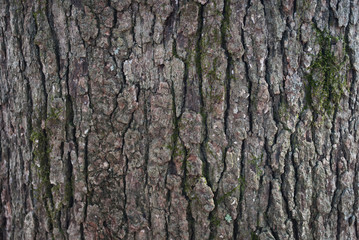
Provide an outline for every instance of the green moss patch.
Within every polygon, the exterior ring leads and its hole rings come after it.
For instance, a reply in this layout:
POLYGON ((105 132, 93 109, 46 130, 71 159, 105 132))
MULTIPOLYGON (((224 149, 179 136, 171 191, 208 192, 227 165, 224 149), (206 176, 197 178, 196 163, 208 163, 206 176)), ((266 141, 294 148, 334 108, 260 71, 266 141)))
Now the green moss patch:
POLYGON ((307 102, 313 110, 314 110, 319 114, 326 114, 331 115, 338 105, 347 85, 347 80, 346 75, 348 68, 348 56, 346 52, 345 44, 344 40, 330 35, 328 31, 321 31, 316 28, 317 36, 316 40, 320 47, 320 51, 312 63, 309 68, 310 72, 306 76, 308 81, 307 90, 307 102), (337 57, 332 49, 332 45, 337 45, 342 43, 343 57, 337 57))

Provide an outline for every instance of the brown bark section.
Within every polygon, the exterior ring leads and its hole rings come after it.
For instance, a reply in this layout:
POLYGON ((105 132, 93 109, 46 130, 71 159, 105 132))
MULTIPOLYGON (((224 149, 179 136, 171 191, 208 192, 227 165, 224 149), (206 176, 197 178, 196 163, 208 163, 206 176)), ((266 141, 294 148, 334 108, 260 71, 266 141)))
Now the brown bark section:
POLYGON ((299 1, 287 0, 252 0, 246 1, 224 0, 35 0, 0 0, 0 239, 359 239, 358 204, 358 97, 359 43, 358 0, 299 1), (340 102, 335 102, 334 92, 341 92, 340 102))

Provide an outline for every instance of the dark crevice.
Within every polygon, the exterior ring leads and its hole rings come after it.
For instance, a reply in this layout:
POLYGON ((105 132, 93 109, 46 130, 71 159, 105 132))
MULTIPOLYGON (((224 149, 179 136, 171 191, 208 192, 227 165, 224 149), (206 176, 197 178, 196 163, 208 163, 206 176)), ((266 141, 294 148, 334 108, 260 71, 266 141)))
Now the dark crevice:
MULTIPOLYGON (((73 166, 71 162, 71 152, 68 152, 67 161, 66 166, 67 164, 66 174, 65 193, 65 200, 67 201, 68 207, 68 208, 72 208, 73 207, 74 199, 73 173, 73 166)), ((63 147, 63 142, 62 144, 62 149, 63 147)))
MULTIPOLYGON (((50 27, 50 31, 52 39, 53 44, 53 48, 55 55, 56 59, 57 71, 57 75, 60 81, 61 77, 60 76, 61 65, 60 56, 59 39, 56 32, 54 22, 54 17, 51 9, 50 8, 52 5, 52 1, 54 0, 47 0, 46 5, 46 10, 47 20, 48 22, 50 27)), ((58 84, 58 85, 60 89, 59 92, 62 93, 61 84, 61 83, 58 84)))
MULTIPOLYGON (((125 155, 124 154, 125 138, 126 134, 131 127, 132 123, 134 119, 134 116, 135 112, 134 110, 131 114, 131 116, 129 120, 129 122, 126 127, 123 131, 122 138, 122 142, 121 155, 125 155)), ((137 91, 136 98, 137 104, 138 102, 140 91, 140 86, 138 85, 136 85, 137 91)))
MULTIPOLYGON (((143 94, 144 100, 143 105, 144 103, 144 123, 145 127, 144 132, 145 147, 144 162, 144 166, 145 180, 144 186, 146 186, 145 189, 145 195, 149 197, 149 191, 148 184, 149 176, 148 172, 149 154, 151 138, 150 140, 149 135, 150 118, 149 114, 151 107, 151 103, 148 95, 146 95, 150 93, 145 91, 147 90, 143 90, 143 94)), ((151 217, 151 210, 150 201, 148 201, 147 204, 148 213, 147 217, 150 230, 152 226, 151 217)))
MULTIPOLYGON (((265 60, 265 80, 268 86, 268 91, 272 100, 272 116, 275 123, 277 127, 277 129, 280 129, 281 121, 280 123, 279 110, 280 106, 282 97, 274 94, 273 87, 271 83, 270 76, 271 78, 272 69, 270 68, 271 64, 270 63, 273 58, 274 55, 275 57, 276 49, 269 46, 267 46, 268 55, 267 56, 265 60)), ((275 134, 274 138, 273 143, 272 145, 276 144, 279 132, 277 131, 275 134)), ((271 145, 270 148, 272 147, 271 145)))
POLYGON ((341 239, 341 230, 342 232, 341 225, 341 214, 339 209, 337 209, 337 228, 336 239, 339 240, 341 239))
POLYGON ((186 98, 187 92, 188 76, 188 62, 186 62, 188 61, 184 62, 184 67, 183 84, 183 91, 181 110, 180 114, 178 118, 180 119, 185 110, 186 98))
MULTIPOLYGON (((84 203, 85 203, 84 208, 84 222, 86 222, 87 218, 87 209, 90 201, 88 191, 89 193, 89 189, 88 172, 89 161, 88 156, 88 136, 87 134, 84 140, 85 140, 84 153, 84 169, 83 169, 85 177, 85 182, 87 191, 87 195, 85 199, 86 199, 84 203)), ((80 224, 81 240, 83 240, 85 239, 84 228, 83 223, 80 224)))
MULTIPOLYGON (((245 77, 247 81, 248 85, 248 94, 249 92, 248 100, 249 98, 248 104, 248 108, 249 126, 249 132, 252 133, 253 133, 253 125, 254 117, 252 111, 253 105, 252 107, 253 103, 251 100, 252 96, 251 97, 252 91, 252 83, 249 76, 249 65, 247 61, 245 59, 245 54, 242 55, 242 62, 244 63, 245 69, 245 77)), ((241 39, 244 50, 245 51, 247 51, 245 45, 245 41, 244 30, 242 27, 241 34, 241 39)))
MULTIPOLYGON (((128 225, 128 221, 129 221, 126 210, 127 201, 126 186, 127 186, 126 182, 126 177, 128 172, 129 160, 125 153, 124 154, 125 144, 125 140, 126 134, 131 127, 133 120, 134 122, 134 117, 135 111, 131 113, 131 116, 128 124, 124 130, 123 133, 122 137, 122 141, 121 156, 124 158, 125 162, 124 173, 122 177, 123 184, 124 186, 123 190, 124 198, 124 205, 122 213, 123 213, 123 219, 125 223, 125 239, 129 238, 128 237, 129 232, 128 225)), ((136 86, 137 89, 136 98, 137 103, 139 98, 140 92, 140 86, 138 83, 136 86)), ((125 77, 123 72, 123 77, 125 82, 125 77)))
MULTIPOLYGON (((7 223, 7 220, 4 213, 3 212, 4 207, 2 205, 2 201, 0 201, 0 210, 1 208, 0 215, 0 238, 2 239, 6 239, 6 231, 5 231, 7 223)), ((0 185, 1 189, 4 189, 3 184, 1 180, 0 185)), ((0 143, 0 157, 1 155, 2 151, 1 144, 0 143)), ((3 199, 1 193, 2 195, 2 191, 0 191, 0 199, 3 199)), ((1 156, 0 159, 0 163, 2 159, 1 160, 1 156)), ((0 136, 1 138, 1 133, 0 136)))
MULTIPOLYGON (((36 46, 36 53, 37 61, 39 65, 39 70, 41 78, 41 83, 42 91, 44 98, 44 102, 41 108, 39 113, 41 116, 43 120, 47 119, 47 111, 48 99, 48 95, 46 87, 46 79, 45 75, 43 71, 43 64, 41 60, 40 54, 41 50, 40 50, 39 46, 36 46)), ((39 122, 40 124, 40 121, 39 122)))
MULTIPOLYGON (((157 18, 157 15, 155 14, 153 14, 153 19, 151 25, 151 30, 149 34, 149 35, 151 38, 152 39, 151 44, 153 48, 155 47, 155 43, 153 39, 155 30, 155 26, 157 18)), ((152 13, 154 12, 153 7, 152 5, 150 8, 150 12, 152 13)))
MULTIPOLYGON (((76 138, 76 129, 74 123, 74 116, 73 105, 72 100, 70 95, 66 95, 66 123, 65 127, 66 137, 66 141, 69 142, 73 141, 77 156, 78 156, 78 144, 76 138)), ((71 159, 71 151, 70 149, 66 158, 66 178, 65 193, 67 198, 68 196, 68 208, 71 208, 73 205, 74 187, 73 184, 73 167, 71 159)), ((67 91, 69 91, 68 82, 69 81, 66 81, 67 85, 67 91)))
MULTIPOLYGON (((298 232, 297 225, 297 221, 294 217, 289 207, 289 201, 287 194, 290 195, 284 191, 285 187, 286 186, 283 186, 285 183, 287 175, 286 173, 289 173, 289 161, 291 161, 291 155, 288 153, 286 156, 286 162, 284 170, 285 170, 283 174, 281 176, 281 185, 282 185, 280 189, 281 190, 281 194, 283 198, 284 207, 286 211, 288 217, 293 224, 293 229, 294 237, 299 235, 298 232), (294 227, 294 224, 296 224, 296 227, 294 227)), ((294 166, 293 167, 294 169, 294 166)))
MULTIPOLYGON (((3 71, 6 69, 8 69, 8 65, 7 46, 8 45, 7 43, 5 33, 3 28, 1 28, 1 40, 2 38, 1 45, 1 60, 0 64, 1 68, 0 71, 1 75, 5 75, 4 78, 4 79, 8 79, 8 71, 3 71)), ((0 104, 6 103, 8 101, 9 95, 9 89, 5 89, 5 88, 6 87, 2 86, 0 93, 3 92, 1 102, 0 100, 0 104), (6 90, 6 94, 5 92, 6 90)))
MULTIPOLYGON (((339 20, 335 17, 334 10, 331 6, 330 1, 331 0, 327 0, 327 8, 329 12, 328 21, 328 29, 331 25, 332 26, 338 27, 338 22, 339 20)), ((337 7, 338 5, 340 1, 338 1, 337 3, 337 7)))
MULTIPOLYGON (((54 21, 54 17, 51 8, 53 1, 51 0, 46 1, 46 5, 45 9, 47 21, 49 25, 53 46, 53 50, 55 54, 56 62, 57 69, 58 85, 60 89, 59 91, 62 96, 62 92, 61 75, 60 73, 61 69, 61 62, 59 42, 59 38, 57 34, 54 21)), ((74 193, 72 177, 73 173, 73 168, 71 160, 71 156, 70 152, 69 152, 65 162, 65 166, 64 166, 66 170, 65 175, 65 186, 64 184, 65 191, 63 196, 65 203, 66 208, 62 211, 67 211, 67 214, 69 214, 69 210, 66 209, 73 207, 73 195, 74 193)), ((66 117, 66 122, 69 123, 73 123, 74 117, 74 113, 73 113, 71 97, 67 95, 65 100, 66 102, 66 113, 68 113, 66 117)), ((61 220, 61 210, 56 213, 57 215, 57 223, 59 230, 62 234, 65 234, 62 228, 61 220)), ((66 79, 67 91, 69 91, 68 84, 68 79, 66 79)), ((62 149, 63 149, 65 143, 61 143, 62 149)), ((67 128, 67 123, 65 127, 67 128)))
MULTIPOLYGON (((45 196, 42 196, 44 207, 47 214, 50 219, 51 219, 49 228, 50 230, 50 234, 53 238, 54 219, 52 219, 51 214, 54 210, 54 205, 52 193, 52 186, 50 182, 50 171, 51 165, 50 167, 49 151, 50 147, 49 140, 49 134, 46 128, 41 130, 41 122, 46 121, 47 117, 48 105, 48 95, 46 87, 46 78, 43 69, 43 64, 41 60, 41 52, 40 47, 36 45, 35 49, 36 53, 36 59, 39 65, 39 71, 41 79, 41 83, 42 91, 44 97, 42 106, 39 110, 40 119, 38 121, 39 134, 41 135, 41 139, 39 139, 39 149, 41 153, 39 161, 40 167, 39 172, 38 172, 40 180, 44 186, 39 186, 44 188, 45 196), (48 205, 48 200, 50 205, 48 205)), ((36 33, 38 30, 36 28, 36 33)))
POLYGON ((320 152, 319 152, 317 140, 318 139, 316 135, 317 135, 315 129, 315 122, 319 121, 318 120, 318 116, 319 116, 317 112, 314 111, 312 115, 313 116, 312 123, 310 127, 313 141, 313 145, 315 150, 315 152, 317 156, 321 156, 320 152))
MULTIPOLYGON (((110 33, 108 37, 109 41, 108 40, 109 44, 108 50, 109 48, 109 54, 111 57, 116 66, 116 68, 114 68, 118 71, 119 64, 118 63, 115 55, 111 53, 112 49, 112 43, 111 39, 113 38, 113 29, 116 28, 117 22, 117 10, 111 6, 111 2, 112 1, 108 0, 108 3, 107 3, 113 11, 113 21, 112 23, 113 27, 109 28, 110 33)), ((111 112, 109 117, 111 126, 114 133, 116 132, 115 128, 113 124, 113 118, 115 113, 118 108, 118 102, 117 100, 119 96, 123 91, 124 87, 125 75, 123 71, 123 62, 122 61, 121 68, 122 66, 121 73, 123 83, 121 83, 121 86, 119 90, 115 95, 114 100, 113 98, 114 106, 112 112, 111 112)))
MULTIPOLYGON (((294 156, 295 151, 296 153, 296 145, 298 140, 296 138, 296 133, 292 133, 290 137, 291 152, 292 154, 290 155, 291 159, 291 162, 293 166, 294 172, 295 183, 293 197, 294 195, 294 199, 293 199, 295 206, 297 201, 297 199, 296 198, 298 194, 297 190, 298 186, 297 185, 299 180, 298 176, 297 167, 295 163, 294 156)), ((292 216, 290 211, 290 213, 289 216, 293 226, 293 231, 295 239, 298 240, 300 239, 299 234, 299 225, 297 219, 292 216)), ((297 130, 297 125, 296 128, 297 130)))
MULTIPOLYGON (((188 75, 189 61, 188 59, 184 59, 177 54, 177 46, 176 39, 173 39, 172 48, 172 56, 182 61, 184 65, 183 79, 182 90, 183 90, 182 95, 182 100, 181 109, 179 115, 176 111, 176 114, 178 114, 178 119, 180 119, 185 110, 186 102, 187 89, 188 79, 188 75)), ((174 84, 173 81, 172 84, 174 84)), ((177 97, 179 97, 178 95, 177 97)))
MULTIPOLYGON (((314 189, 311 199, 312 205, 308 208, 310 208, 310 215, 309 222, 308 224, 311 230, 310 232, 314 239, 315 236, 318 231, 316 227, 316 220, 320 214, 318 209, 318 205, 316 204, 318 201, 318 192, 314 190, 318 187, 316 186, 315 185, 314 189)), ((319 162, 320 161, 316 161, 315 166, 313 166, 313 173, 311 176, 311 181, 314 182, 315 182, 315 176, 316 178, 315 171, 317 169, 319 162)))
MULTIPOLYGON (((283 89, 285 89, 285 78, 288 74, 288 72, 287 65, 288 65, 286 53, 287 49, 286 46, 286 42, 288 39, 288 30, 285 30, 282 35, 282 37, 280 41, 280 52, 282 56, 282 62, 283 70, 282 68, 283 74, 283 89)), ((288 25, 287 28, 289 28, 288 25)))
MULTIPOLYGON (((241 229, 239 229, 239 223, 243 216, 243 208, 242 203, 244 196, 245 187, 245 183, 244 181, 244 186, 240 188, 240 194, 238 204, 238 214, 236 219, 234 219, 234 222, 233 235, 235 239, 239 239, 239 234, 240 236, 241 229)), ((246 180, 245 179, 245 161, 246 157, 245 157, 247 142, 246 144, 247 140, 246 139, 242 141, 241 150, 240 175, 240 179, 246 180)))
MULTIPOLYGON (((341 175, 339 166, 339 162, 341 158, 339 152, 340 150, 338 151, 337 156, 333 157, 333 148, 331 148, 331 162, 336 160, 336 179, 334 195, 332 199, 331 206, 331 214, 335 212, 336 209, 337 219, 337 228, 336 239, 341 239, 341 233, 342 229, 341 225, 342 219, 341 214, 342 216, 339 206, 341 203, 342 196, 344 192, 343 187, 341 183, 341 175)), ((332 146, 334 144, 335 128, 335 121, 338 109, 338 106, 336 106, 335 111, 333 116, 331 134, 331 142, 332 146)), ((340 138, 339 142, 341 143, 345 142, 343 138, 342 133, 340 133, 340 138)), ((340 146, 342 153, 344 158, 346 158, 345 153, 343 146, 340 146)))
MULTIPOLYGON (((332 146, 330 153, 330 157, 329 161, 331 169, 331 171, 335 170, 336 177, 336 184, 335 182, 336 189, 335 189, 331 204, 331 209, 332 207, 331 213, 337 206, 339 201, 342 194, 342 190, 340 184, 340 172, 338 165, 339 160, 340 162, 340 158, 339 155, 335 156, 334 148, 332 146), (337 166, 334 170, 332 166, 337 166)), ((335 144, 334 136, 335 138, 335 121, 338 109, 338 107, 336 107, 333 116, 332 123, 332 127, 330 136, 331 146, 335 144)), ((340 141, 338 142, 343 142, 342 136, 340 133, 340 141)), ((339 222, 339 216, 340 212, 338 208, 338 224, 339 222)), ((338 154, 339 150, 337 153, 338 154)))
POLYGON ((129 8, 131 9, 132 16, 131 14, 132 18, 132 20, 131 33, 133 44, 133 46, 136 46, 137 44, 135 36, 135 32, 136 20, 136 14, 135 10, 136 10, 134 5, 136 4, 132 3, 131 4, 129 8))
POLYGON ((355 86, 357 82, 357 73, 354 68, 355 56, 355 51, 351 48, 349 46, 349 39, 350 23, 350 19, 354 17, 353 14, 353 10, 354 6, 353 5, 353 1, 350 1, 350 6, 349 23, 345 28, 344 46, 346 47, 345 49, 347 54, 349 58, 349 71, 350 75, 352 78, 350 82, 349 97, 349 107, 351 110, 351 116, 355 116, 355 110, 357 106, 357 104, 355 92, 355 86))
MULTIPOLYGON (((169 175, 178 174, 176 170, 176 167, 174 162, 174 158, 176 157, 178 149, 177 148, 178 143, 179 139, 179 118, 177 118, 176 109, 176 98, 173 80, 171 84, 172 106, 172 116, 173 132, 171 138, 171 156, 170 160, 168 164, 167 171, 165 177, 165 187, 167 184, 167 179, 169 175)), ((166 198, 168 206, 167 209, 168 209, 168 213, 170 216, 171 202, 171 191, 172 190, 168 189, 166 198)), ((169 239, 169 233, 168 226, 170 217, 166 217, 165 230, 166 228, 166 239, 169 239)))
POLYGON ((184 171, 183 180, 181 184, 182 194, 186 199, 188 203, 186 211, 186 217, 188 224, 189 234, 189 238, 190 240, 194 240, 195 226, 195 220, 192 215, 191 206, 191 201, 190 196, 189 198, 186 188, 187 190, 187 182, 188 178, 187 173, 188 153, 189 154, 187 149, 184 146, 184 144, 181 139, 180 139, 182 147, 183 147, 184 151, 184 156, 183 161, 184 171))
MULTIPOLYGON (((25 60, 23 49, 23 43, 22 39, 24 35, 24 28, 22 27, 20 33, 20 29, 14 29, 17 33, 18 37, 16 38, 18 42, 18 46, 20 58, 20 73, 22 78, 25 82, 25 97, 27 101, 27 104, 25 108, 26 114, 26 122, 28 131, 24 138, 30 139, 32 130, 33 130, 32 123, 32 118, 33 106, 31 88, 30 82, 25 73, 27 69, 27 64, 25 60)), ((31 203, 28 207, 28 198, 33 204, 32 183, 32 179, 31 164, 25 161, 23 157, 23 153, 21 150, 19 151, 21 170, 21 176, 25 176, 24 168, 25 170, 25 164, 27 169, 29 173, 28 181, 23 183, 22 187, 24 195, 24 203, 23 203, 25 211, 24 212, 25 214, 31 210, 31 203)), ((22 13, 23 15, 21 19, 24 19, 25 9, 22 3, 22 13)), ((32 149, 32 144, 29 140, 29 149, 30 153, 32 149)), ((6 49, 5 48, 3 52, 6 59, 6 49)), ((18 25, 24 25, 23 23, 18 25)), ((0 153, 1 156, 1 150, 0 153)), ((1 163, 1 158, 0 161, 1 163)))
POLYGON ((10 22, 10 4, 9 0, 5 0, 6 3, 5 10, 6 13, 4 17, 5 27, 5 31, 8 31, 9 30, 10 22))
MULTIPOLYGON (((249 73, 249 67, 248 63, 245 58, 246 58, 247 51, 246 44, 245 40, 244 27, 247 21, 248 13, 249 9, 251 5, 251 0, 247 0, 247 4, 245 8, 245 14, 243 18, 243 25, 240 32, 241 36, 241 43, 243 47, 244 53, 241 60, 244 64, 245 73, 245 78, 247 82, 248 92, 249 94, 248 99, 249 99, 248 103, 248 107, 247 111, 249 120, 249 133, 253 133, 253 121, 254 117, 253 117, 251 109, 252 107, 251 100, 252 84, 250 80, 249 73)), ((242 207, 244 197, 245 185, 240 188, 240 194, 238 204, 238 213, 237 217, 234 221, 233 235, 236 240, 240 238, 241 229, 239 229, 240 222, 243 216, 243 205, 242 207)), ((245 157, 247 142, 246 138, 242 142, 241 148, 240 171, 240 179, 245 179, 245 161, 246 157, 245 157)))
MULTIPOLYGON (((122 61, 121 66, 121 71, 122 81, 121 86, 119 90, 116 94, 115 98, 113 99, 114 103, 114 106, 109 118, 113 132, 116 132, 115 128, 113 124, 113 117, 116 112, 117 108, 118 108, 118 104, 117 100, 120 94, 122 93, 126 83, 125 79, 125 75, 123 70, 123 66, 125 61, 122 61)), ((119 66, 119 65, 114 54, 111 53, 112 49, 112 43, 111 39, 113 38, 113 29, 116 28, 117 22, 117 11, 116 9, 111 7, 111 8, 114 12, 113 28, 109 28, 110 32, 108 39, 109 39, 109 45, 108 50, 109 48, 109 54, 114 62, 116 66, 117 71, 119 66)), ((110 0, 108 2, 109 7, 111 5, 110 0)))
MULTIPOLYGON (((24 183, 17 183, 18 186, 16 187, 20 193, 23 197, 22 199, 23 209, 23 213, 24 213, 21 217, 22 219, 25 215, 28 207, 32 207, 27 205, 27 197, 26 184, 24 183)), ((24 159, 23 154, 20 147, 18 152, 19 160, 20 175, 24 176, 24 159)), ((21 223, 16 226, 19 229, 23 229, 24 227, 24 223, 21 223)))
MULTIPOLYGON (((3 204, 2 205, 3 201, 0 201, 0 239, 6 239, 6 231, 5 231, 7 223, 7 220, 5 216, 3 204)), ((6 138, 2 136, 3 134, 3 130, 1 127, 0 132, 0 140, 1 138, 0 145, 0 162, 1 166, 4 160, 3 158, 2 141, 2 140, 6 138)), ((0 181, 0 189, 1 187, 2 191, 0 191, 0 199, 6 199, 2 195, 4 188, 3 178, 1 178, 0 181)), ((4 113, 1 110, 1 119, 0 126, 4 126, 2 113, 4 113)), ((1 104, 0 106, 1 108, 1 104)))
MULTIPOLYGON (((349 94, 349 107, 351 111, 351 116, 355 116, 355 112, 357 108, 358 104, 358 102, 356 98, 355 89, 355 87, 357 83, 357 76, 358 76, 356 72, 352 66, 351 66, 349 72, 350 70, 351 77, 352 75, 352 80, 350 85, 349 94)), ((350 61, 352 61, 351 59, 350 61)), ((352 63, 350 64, 352 65, 352 63)))
MULTIPOLYGON (((170 3, 173 9, 172 10, 172 11, 164 22, 163 39, 164 46, 168 42, 171 36, 173 36, 174 30, 174 26, 176 22, 176 18, 178 14, 178 2, 176 5, 176 0, 171 0, 170 3)), ((174 39, 173 37, 172 39, 174 39)))
POLYGON ((272 101, 273 104, 274 102, 274 95, 275 97, 272 87, 270 77, 271 76, 270 61, 272 59, 271 54, 274 55, 272 52, 276 51, 267 45, 267 56, 265 60, 265 80, 268 86, 268 91, 270 94, 272 101))
MULTIPOLYGON (((169 217, 165 217, 165 227, 166 235, 166 239, 169 239, 169 231, 168 227, 169 223, 169 217)), ((171 206, 170 195, 170 191, 168 191, 167 201, 168 203, 168 208, 169 210, 171 206)), ((168 215, 170 214, 168 211, 168 215)), ((167 216, 167 213, 166 214, 167 216)))
MULTIPOLYGON (((24 78, 26 81, 26 97, 28 101, 27 105, 28 107, 27 118, 27 124, 28 132, 26 137, 29 139, 31 138, 31 135, 34 130, 34 125, 33 127, 32 121, 34 114, 34 107, 32 95, 32 91, 30 81, 25 75, 26 66, 26 62, 24 59, 25 65, 24 74, 24 78)), ((36 206, 36 200, 34 194, 34 186, 33 181, 34 175, 31 161, 33 160, 33 156, 28 164, 29 177, 28 182, 28 189, 29 193, 28 193, 32 206, 36 206)), ((35 36, 34 32, 33 32, 29 30, 30 40, 29 44, 33 46, 34 44, 34 40, 35 36)), ((33 146, 32 141, 29 141, 29 144, 30 152, 33 152, 33 146)), ((32 18, 31 21, 30 25, 35 26, 34 28, 36 29, 36 24, 32 18)), ((5 54, 5 59, 6 57, 6 49, 4 52, 5 54)), ((37 230, 36 232, 35 230, 35 238, 36 236, 37 230)), ((0 154, 1 156, 1 151, 0 154)))
POLYGON ((204 129, 202 137, 202 141, 200 145, 201 159, 203 163, 203 175, 206 179, 209 187, 212 188, 212 185, 209 176, 210 167, 207 158, 206 148, 208 141, 208 134, 207 115, 206 108, 204 100, 203 85, 202 62, 201 63, 202 53, 202 36, 204 16, 203 15, 204 9, 204 5, 199 5, 198 25, 196 45, 196 49, 195 62, 198 80, 199 80, 199 85, 200 107, 200 113, 202 117, 202 122, 204 129))
MULTIPOLYGON (((265 214, 266 216, 266 221, 269 222, 268 217, 269 207, 273 204, 271 203, 275 200, 272 200, 272 192, 273 190, 272 181, 269 186, 269 195, 267 207, 265 214)), ((273 227, 269 225, 270 231, 272 234, 275 240, 280 240, 280 238, 277 232, 273 227)))
MULTIPOLYGON (((223 18, 222 18, 220 30, 221 32, 221 46, 227 59, 227 65, 226 69, 224 89, 225 93, 225 99, 224 122, 224 128, 223 130, 225 134, 228 145, 222 148, 222 158, 221 160, 223 164, 223 169, 220 176, 218 180, 218 185, 222 179, 224 174, 227 170, 226 160, 227 154, 228 149, 232 144, 228 131, 228 120, 230 105, 230 94, 231 88, 230 90, 232 76, 233 66, 233 60, 231 55, 228 50, 226 36, 230 33, 228 32, 230 20, 230 0, 224 0, 224 4, 222 14, 223 18)), ((218 187, 214 194, 215 208, 211 211, 209 216, 210 222, 210 235, 209 239, 214 239, 216 235, 216 224, 214 220, 217 213, 217 210, 219 206, 218 197, 220 187, 218 187)))
MULTIPOLYGON (((252 111, 253 106, 252 97, 252 91, 253 85, 250 78, 249 69, 249 64, 246 60, 247 49, 245 39, 245 35, 244 33, 245 31, 243 27, 241 27, 241 42, 243 47, 244 53, 242 56, 242 62, 244 63, 245 69, 245 79, 247 80, 248 86, 248 92, 249 94, 248 99, 249 99, 248 103, 248 107, 249 127, 249 132, 253 134, 253 127, 254 117, 252 111)), ((243 25, 244 27, 247 21, 248 13, 248 12, 251 5, 251 0, 247 0, 246 12, 243 18, 243 25)))
MULTIPOLYGON (((188 222, 189 235, 189 239, 192 240, 194 239, 195 225, 194 223, 195 221, 192 215, 191 208, 191 200, 186 191, 186 187, 188 179, 187 172, 188 149, 186 149, 183 142, 180 137, 179 128, 178 129, 178 137, 177 144, 179 140, 179 146, 183 149, 183 161, 182 165, 184 170, 183 173, 183 179, 181 183, 182 194, 186 199, 188 203, 186 211, 186 218, 188 222)), ((186 101, 187 89, 189 70, 189 60, 184 60, 180 58, 177 54, 176 47, 176 42, 175 39, 173 44, 175 52, 173 52, 174 56, 182 60, 184 64, 183 84, 182 103, 181 107, 181 111, 178 117, 176 116, 175 116, 177 120, 176 120, 178 125, 180 121, 182 116, 182 115, 185 111, 186 101)))
POLYGON ((83 224, 82 222, 80 225, 80 240, 85 240, 85 237, 83 224))
MULTIPOLYGON (((344 43, 346 47, 347 53, 349 57, 349 71, 352 78, 351 81, 349 95, 349 107, 351 111, 351 115, 354 119, 355 113, 355 111, 357 107, 357 104, 355 92, 355 86, 357 83, 357 73, 354 69, 354 66, 355 54, 354 50, 349 47, 349 33, 350 19, 354 18, 353 14, 354 2, 350 0, 350 7, 349 20, 348 24, 345 29, 345 34, 344 43)), ((354 196, 353 212, 356 213, 357 210, 359 206, 359 187, 357 183, 359 167, 358 163, 356 163, 355 166, 354 171, 355 171, 353 184, 354 196)), ((355 233, 356 239, 359 239, 358 219, 356 216, 355 221, 355 233)), ((354 141, 356 142, 357 141, 356 134, 354 134, 354 141)), ((351 124, 349 120, 349 129, 351 124)))
MULTIPOLYGON (((66 65, 65 78, 66 94, 65 98, 66 122, 65 126, 66 140, 69 143, 73 142, 76 154, 76 156, 79 156, 79 151, 78 140, 76 137, 76 130, 77 132, 76 126, 74 122, 75 120, 74 103, 73 98, 70 94, 70 87, 69 83, 70 79, 70 63, 69 54, 71 51, 71 44, 67 42, 68 46, 69 52, 67 52, 66 57, 67 58, 66 65)), ((74 204, 74 181, 73 168, 71 156, 71 147, 68 154, 66 163, 67 167, 67 180, 65 188, 67 189, 68 203, 67 216, 68 220, 67 221, 66 228, 68 229, 70 225, 70 217, 71 215, 70 208, 72 208, 74 204)), ((83 237, 83 228, 81 223, 80 229, 81 237, 83 237)), ((68 28, 68 23, 66 18, 66 24, 68 28)))
MULTIPOLYGON (((123 92, 124 86, 123 84, 117 93, 116 92, 114 99, 113 97, 114 106, 112 111, 109 116, 110 124, 113 132, 115 133, 117 132, 113 123, 113 119, 118 108, 118 99, 120 95, 123 92)), ((116 65, 117 67, 117 64, 115 60, 116 65)), ((114 56, 113 58, 115 59, 114 56)), ((117 135, 119 135, 118 133, 117 135)), ((123 70, 122 71, 123 73, 123 70)))
POLYGON ((227 58, 227 65, 225 79, 225 101, 226 105, 224 115, 224 131, 229 147, 231 144, 231 139, 229 138, 228 127, 228 120, 230 105, 231 81, 233 77, 232 73, 233 69, 233 59, 230 53, 229 52, 227 45, 227 41, 226 37, 228 33, 228 31, 230 20, 230 0, 224 0, 223 17, 223 19, 221 25, 221 45, 227 58))
POLYGON ((127 156, 123 156, 123 157, 125 160, 125 166, 123 178, 123 183, 124 187, 123 191, 124 193, 124 197, 123 201, 124 203, 124 207, 122 213, 123 211, 123 218, 125 225, 125 238, 123 239, 128 239, 128 232, 129 234, 128 225, 128 218, 126 210, 127 201, 126 186, 126 177, 128 170, 128 160, 127 156))

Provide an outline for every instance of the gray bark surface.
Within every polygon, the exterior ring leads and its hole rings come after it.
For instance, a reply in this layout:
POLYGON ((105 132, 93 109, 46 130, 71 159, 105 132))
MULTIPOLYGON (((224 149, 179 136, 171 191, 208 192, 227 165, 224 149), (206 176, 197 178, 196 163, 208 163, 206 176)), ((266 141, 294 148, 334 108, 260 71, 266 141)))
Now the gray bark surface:
POLYGON ((0 239, 218 239, 359 239, 358 203, 359 191, 358 159, 359 143, 358 79, 359 63, 359 0, 189 0, 0 0, 0 239))

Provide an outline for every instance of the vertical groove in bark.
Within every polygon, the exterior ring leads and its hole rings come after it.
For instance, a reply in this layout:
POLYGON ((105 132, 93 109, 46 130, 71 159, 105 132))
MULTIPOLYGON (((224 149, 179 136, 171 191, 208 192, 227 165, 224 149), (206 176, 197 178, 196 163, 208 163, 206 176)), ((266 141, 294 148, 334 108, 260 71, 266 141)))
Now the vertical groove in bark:
MULTIPOLYGON (((292 153, 290 157, 291 157, 291 163, 293 164, 294 168, 294 179, 296 180, 295 183, 296 184, 297 184, 298 180, 298 172, 295 162, 294 158, 294 154, 296 151, 295 143, 293 142, 297 141, 294 134, 291 135, 290 140, 291 151, 292 153)), ((293 230, 294 236, 296 240, 300 239, 299 236, 298 224, 297 219, 293 217, 291 212, 289 210, 289 215, 293 224, 293 230)), ((297 187, 295 184, 294 188, 294 203, 296 203, 297 189, 297 187)))
POLYGON ((203 174, 211 188, 211 183, 209 179, 209 164, 207 160, 207 156, 205 148, 208 138, 207 120, 206 105, 205 107, 203 92, 204 92, 203 87, 202 63, 201 61, 202 55, 202 36, 203 22, 204 18, 203 16, 204 6, 200 5, 198 15, 198 29, 196 35, 196 53, 195 60, 196 68, 199 84, 200 111, 204 132, 203 130, 202 140, 200 146, 201 155, 201 159, 204 165, 203 170, 203 174))

